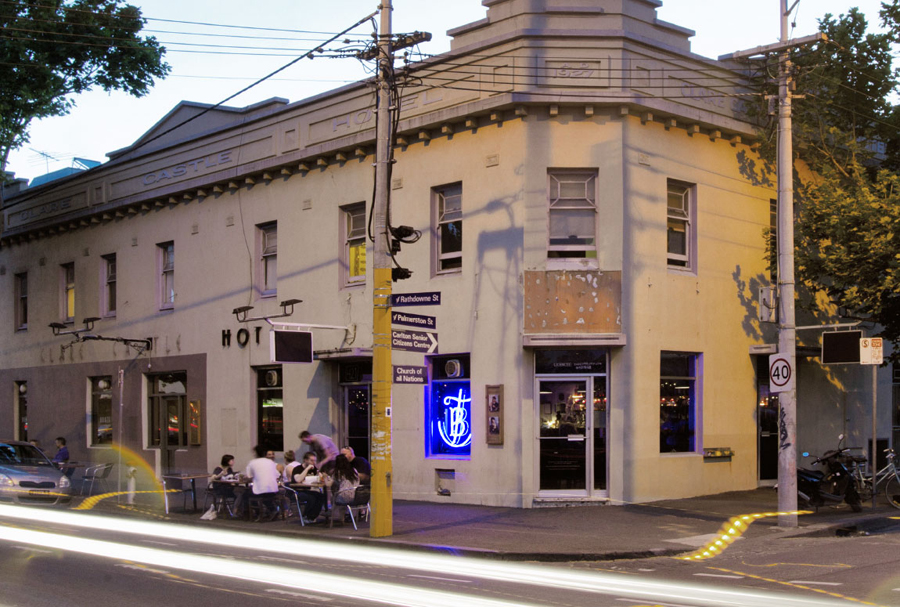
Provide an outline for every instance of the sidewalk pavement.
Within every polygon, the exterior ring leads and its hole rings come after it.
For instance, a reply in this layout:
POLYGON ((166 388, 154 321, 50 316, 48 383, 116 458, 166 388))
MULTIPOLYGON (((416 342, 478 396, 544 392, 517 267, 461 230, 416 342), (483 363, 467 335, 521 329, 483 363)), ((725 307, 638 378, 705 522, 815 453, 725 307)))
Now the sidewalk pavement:
MULTIPOLYGON (((200 520, 202 512, 186 513, 176 510, 163 517, 167 521, 200 526, 326 540, 387 545, 509 560, 558 561, 596 561, 686 554, 702 546, 732 517, 751 514, 776 512, 778 494, 769 487, 755 490, 623 506, 595 505, 524 509, 395 500, 393 511, 393 535, 386 538, 369 538, 369 524, 361 521, 358 531, 348 522, 330 528, 321 523, 302 527, 296 516, 263 524, 223 517, 210 521, 200 520)), ((799 516, 798 528, 779 528, 777 516, 755 520, 744 533, 744 538, 847 534, 886 530, 895 527, 900 531, 900 511, 887 505, 882 497, 876 510, 867 502, 860 513, 853 513, 848 506, 821 507, 817 513, 799 516)), ((94 510, 160 518, 160 513, 139 509, 127 510, 113 500, 102 500, 94 510)))

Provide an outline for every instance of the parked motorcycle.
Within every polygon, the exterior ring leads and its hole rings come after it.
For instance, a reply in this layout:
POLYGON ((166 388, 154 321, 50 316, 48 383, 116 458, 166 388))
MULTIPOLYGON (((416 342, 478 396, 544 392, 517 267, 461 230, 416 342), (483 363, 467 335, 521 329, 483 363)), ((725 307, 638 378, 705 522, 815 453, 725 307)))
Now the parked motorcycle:
MULTIPOLYGON (((844 437, 841 433, 837 449, 828 451, 821 456, 815 458, 812 465, 821 465, 821 469, 813 470, 797 468, 798 501, 817 508, 823 505, 837 504, 844 501, 849 505, 854 512, 862 511, 861 499, 854 479, 850 469, 850 448, 841 448, 844 437)), ((804 452, 803 457, 809 457, 809 452, 804 452)))

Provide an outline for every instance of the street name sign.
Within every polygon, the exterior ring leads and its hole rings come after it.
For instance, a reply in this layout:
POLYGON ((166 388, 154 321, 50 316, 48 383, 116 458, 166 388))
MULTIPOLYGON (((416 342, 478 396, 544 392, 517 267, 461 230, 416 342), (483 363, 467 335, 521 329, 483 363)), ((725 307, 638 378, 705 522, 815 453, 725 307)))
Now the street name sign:
POLYGON ((438 341, 436 333, 425 332, 409 330, 392 330, 392 348, 395 350, 409 351, 430 354, 438 352, 438 341))
POLYGON ((789 359, 786 355, 780 354, 774 354, 769 356, 769 380, 770 392, 786 392, 793 389, 795 380, 794 375, 793 368, 789 359))
POLYGON ((391 294, 391 305, 394 307, 409 306, 436 305, 441 305, 441 292, 423 292, 421 293, 397 294, 391 294))
POLYGON ((429 330, 436 330, 436 318, 432 316, 418 315, 395 311, 392 311, 392 324, 398 325, 411 326, 429 330))
POLYGON ((860 364, 865 365, 879 365, 883 364, 883 342, 882 338, 860 338, 860 364))
POLYGON ((423 384, 427 383, 427 366, 393 365, 393 384, 423 384))

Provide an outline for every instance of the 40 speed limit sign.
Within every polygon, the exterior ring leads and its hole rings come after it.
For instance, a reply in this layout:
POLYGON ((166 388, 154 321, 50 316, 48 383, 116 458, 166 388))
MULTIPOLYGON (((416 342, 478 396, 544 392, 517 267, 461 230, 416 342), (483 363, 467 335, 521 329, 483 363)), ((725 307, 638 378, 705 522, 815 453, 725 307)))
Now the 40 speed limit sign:
POLYGON ((795 382, 793 365, 787 356, 782 354, 775 354, 769 356, 769 380, 770 392, 786 392, 792 390, 795 382))

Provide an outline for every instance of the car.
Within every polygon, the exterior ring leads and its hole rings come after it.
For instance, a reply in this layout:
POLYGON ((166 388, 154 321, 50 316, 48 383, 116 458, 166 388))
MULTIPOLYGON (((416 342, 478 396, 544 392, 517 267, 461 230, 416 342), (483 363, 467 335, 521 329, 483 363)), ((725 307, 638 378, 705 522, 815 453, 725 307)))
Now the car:
POLYGON ((72 498, 71 480, 38 449, 29 443, 20 441, 0 441, 0 503, 10 503, 28 505, 45 505, 68 504, 72 498))

